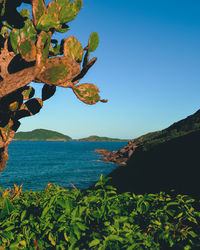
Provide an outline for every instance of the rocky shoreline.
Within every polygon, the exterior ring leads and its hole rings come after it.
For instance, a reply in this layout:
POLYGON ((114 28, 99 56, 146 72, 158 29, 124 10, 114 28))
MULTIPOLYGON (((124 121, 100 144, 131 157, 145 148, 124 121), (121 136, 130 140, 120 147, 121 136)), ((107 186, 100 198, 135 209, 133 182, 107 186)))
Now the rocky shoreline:
POLYGON ((104 149, 95 149, 94 151, 105 157, 103 159, 99 159, 102 161, 111 162, 121 165, 126 165, 126 164, 128 160, 133 154, 136 148, 137 148, 136 141, 133 139, 129 141, 128 144, 119 150, 111 151, 104 149))

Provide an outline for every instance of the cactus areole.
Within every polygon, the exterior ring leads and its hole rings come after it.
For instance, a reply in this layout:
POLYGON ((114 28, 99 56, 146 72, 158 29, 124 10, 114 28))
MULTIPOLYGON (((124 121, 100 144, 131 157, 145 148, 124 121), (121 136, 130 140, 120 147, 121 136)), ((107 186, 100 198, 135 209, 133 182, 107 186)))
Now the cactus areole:
POLYGON ((43 106, 43 102, 53 96, 56 91, 56 86, 60 87, 71 88, 76 96, 84 103, 92 105, 99 101, 104 102, 108 100, 101 100, 99 94, 99 89, 94 85, 90 83, 78 83, 92 66, 93 66, 97 59, 96 57, 89 59, 91 52, 95 51, 99 43, 98 33, 94 32, 90 35, 88 42, 84 48, 81 44, 75 37, 71 36, 61 40, 60 44, 56 39, 52 39, 52 35, 56 32, 64 33, 69 30, 68 23, 75 19, 82 7, 82 0, 56 0, 51 2, 46 6, 44 0, 1 0, 0 3, 0 70, 0 171, 4 170, 8 157, 8 147, 20 125, 19 119, 37 114, 43 106), (42 99, 34 97, 35 91, 33 87, 27 86, 32 82, 43 83, 42 94, 42 99), (22 9, 19 13, 16 8, 23 3, 32 5, 32 20, 28 9, 22 9))

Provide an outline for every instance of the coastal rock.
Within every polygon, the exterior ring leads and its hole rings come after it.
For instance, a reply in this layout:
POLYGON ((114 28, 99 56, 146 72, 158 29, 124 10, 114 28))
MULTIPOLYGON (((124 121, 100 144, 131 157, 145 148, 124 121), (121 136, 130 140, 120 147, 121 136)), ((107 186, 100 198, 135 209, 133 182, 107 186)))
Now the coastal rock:
POLYGON ((99 160, 104 161, 113 162, 120 165, 126 165, 126 164, 128 160, 133 154, 137 146, 135 143, 135 140, 130 140, 127 145, 125 145, 122 149, 113 151, 105 150, 107 149, 95 149, 94 151, 98 153, 103 156, 104 156, 104 158, 99 160))

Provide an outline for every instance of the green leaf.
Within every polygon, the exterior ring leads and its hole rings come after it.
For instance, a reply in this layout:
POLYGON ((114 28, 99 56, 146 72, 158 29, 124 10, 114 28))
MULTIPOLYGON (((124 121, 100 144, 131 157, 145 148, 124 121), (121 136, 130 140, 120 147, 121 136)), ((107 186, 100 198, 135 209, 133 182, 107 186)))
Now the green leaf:
POLYGON ((53 239, 53 236, 51 232, 50 232, 48 236, 48 238, 52 245, 55 246, 56 244, 55 239, 53 239))
POLYGON ((7 197, 6 197, 3 202, 3 207, 0 214, 0 219, 3 218, 8 215, 15 209, 13 205, 8 199, 7 197))
POLYGON ((21 215, 21 220, 22 222, 25 217, 26 215, 26 210, 24 210, 21 215))
POLYGON ((95 51, 99 44, 99 37, 97 32, 93 32, 90 37, 89 40, 89 45, 88 43, 89 47, 89 51, 91 52, 95 51))
POLYGON ((89 243, 89 247, 91 247, 96 246, 100 244, 100 240, 99 239, 95 239, 93 240, 89 243))
POLYGON ((85 231, 88 227, 85 225, 79 222, 76 222, 76 224, 79 228, 80 229, 83 231, 85 231))
POLYGON ((108 238, 108 240, 114 241, 118 241, 123 242, 123 238, 122 238, 117 235, 109 235, 108 238))
POLYGON ((198 237, 198 236, 194 231, 191 231, 187 232, 187 233, 194 238, 198 237))
POLYGON ((6 232, 11 231, 14 229, 15 229, 15 225, 14 225, 7 227, 5 230, 6 232))
POLYGON ((74 233, 77 237, 78 241, 79 239, 80 241, 81 233, 77 224, 73 224, 73 229, 74 233))

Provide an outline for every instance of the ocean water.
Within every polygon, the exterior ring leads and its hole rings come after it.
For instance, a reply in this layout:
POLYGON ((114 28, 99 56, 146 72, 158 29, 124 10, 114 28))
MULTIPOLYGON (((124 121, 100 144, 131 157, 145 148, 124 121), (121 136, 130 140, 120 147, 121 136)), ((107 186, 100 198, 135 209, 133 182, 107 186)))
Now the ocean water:
POLYGON ((67 142, 57 141, 13 141, 9 147, 9 159, 6 167, 4 171, 0 173, 0 187, 5 188, 13 187, 14 184, 19 185, 23 184, 22 190, 31 190, 33 191, 44 190, 48 183, 54 183, 64 188, 72 188, 72 184, 76 186, 79 189, 85 189, 97 182, 101 174, 105 176, 115 169, 117 165, 113 163, 98 161, 103 157, 94 151, 94 149, 103 148, 110 150, 116 150, 121 148, 127 144, 127 142, 85 142, 71 141, 67 142))

